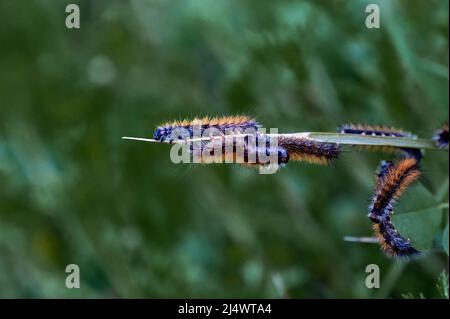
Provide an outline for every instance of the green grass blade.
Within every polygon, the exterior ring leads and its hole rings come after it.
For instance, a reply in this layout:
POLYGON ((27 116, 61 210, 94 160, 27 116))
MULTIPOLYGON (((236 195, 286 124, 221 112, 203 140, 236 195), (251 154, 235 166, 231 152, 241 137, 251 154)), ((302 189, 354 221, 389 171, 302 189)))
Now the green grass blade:
POLYGON ((381 146, 387 146, 405 148, 430 149, 438 149, 434 142, 432 140, 424 139, 416 139, 400 137, 376 136, 350 134, 338 133, 312 132, 307 134, 308 138, 322 142, 337 143, 345 145, 381 146))

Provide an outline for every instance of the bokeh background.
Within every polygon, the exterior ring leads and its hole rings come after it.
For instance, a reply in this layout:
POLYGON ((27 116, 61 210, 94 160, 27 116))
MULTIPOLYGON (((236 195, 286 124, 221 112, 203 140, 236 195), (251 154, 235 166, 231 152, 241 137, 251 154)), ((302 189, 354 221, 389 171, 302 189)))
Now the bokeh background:
POLYGON ((444 228, 448 221, 448 152, 426 152, 422 187, 441 205, 431 228, 428 215, 422 213, 419 225, 432 230, 427 236, 432 247, 426 257, 409 263, 391 261, 380 252, 378 245, 344 241, 344 236, 372 236, 366 210, 373 185, 373 173, 380 160, 393 155, 349 151, 328 168, 293 162, 275 175, 260 175, 256 171, 232 165, 176 165, 170 162, 168 146, 120 140, 121 135, 149 137, 160 122, 202 115, 250 114, 269 128, 276 127, 280 132, 333 131, 344 122, 392 124, 428 138, 448 116, 448 1, 284 1, 182 0, 172 1, 52 0, 18 1, 0 0, 0 297, 51 298, 253 297, 260 298, 444 298, 440 275, 448 269, 444 228), (81 6, 81 29, 65 28, 65 6, 71 2, 81 6), (365 288, 366 265, 374 263, 381 267, 381 288, 372 290, 365 288), (381 29, 365 28, 365 7, 370 3, 380 4, 381 29), (65 288, 66 264, 79 264, 81 272, 81 289, 65 288))

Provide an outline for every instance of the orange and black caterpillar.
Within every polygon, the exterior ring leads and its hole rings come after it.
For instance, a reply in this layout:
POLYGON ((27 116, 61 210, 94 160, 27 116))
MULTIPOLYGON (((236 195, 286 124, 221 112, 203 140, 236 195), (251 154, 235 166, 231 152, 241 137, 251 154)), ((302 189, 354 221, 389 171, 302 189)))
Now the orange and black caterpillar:
POLYGON ((420 253, 411 245, 411 241, 401 236, 391 222, 391 216, 393 213, 395 201, 398 200, 407 187, 417 180, 420 175, 419 165, 419 161, 413 157, 406 158, 392 162, 387 162, 383 161, 379 170, 376 182, 375 194, 369 207, 368 217, 372 221, 374 230, 377 238, 384 252, 393 257, 411 257, 420 253))
POLYGON ((449 146, 449 124, 447 123, 445 124, 444 124, 442 128, 436 131, 433 137, 433 139, 436 143, 436 145, 440 148, 448 148, 449 146))
POLYGON ((153 138, 158 141, 164 142, 165 140, 169 140, 171 142, 178 139, 193 138, 195 133, 197 133, 198 137, 202 137, 205 131, 209 129, 216 131, 223 135, 228 131, 237 130, 243 133, 248 132, 255 134, 261 126, 255 119, 247 116, 226 116, 222 117, 212 117, 195 118, 192 120, 188 120, 169 122, 157 127, 154 133, 153 138), (198 132, 193 132, 196 127, 200 128, 198 132))

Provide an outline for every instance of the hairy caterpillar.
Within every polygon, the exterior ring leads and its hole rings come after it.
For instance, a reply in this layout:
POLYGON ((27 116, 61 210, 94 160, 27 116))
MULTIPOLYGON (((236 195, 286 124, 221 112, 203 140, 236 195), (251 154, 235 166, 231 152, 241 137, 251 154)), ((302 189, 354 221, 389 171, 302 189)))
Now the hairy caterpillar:
POLYGON ((383 161, 380 167, 377 178, 375 190, 369 209, 368 217, 372 221, 374 230, 377 238, 383 250, 389 255, 395 257, 410 257, 419 253, 411 244, 409 240, 402 237, 391 223, 391 216, 393 213, 395 201, 398 200, 407 187, 417 180, 420 175, 419 164, 418 160, 414 158, 406 158, 393 162, 387 162, 383 161))
MULTIPOLYGON (((229 134, 242 133, 249 134, 255 136, 258 143, 258 147, 250 146, 248 140, 249 136, 246 136, 243 143, 244 151, 241 156, 235 153, 236 141, 233 140, 233 152, 226 154, 225 149, 226 140, 218 141, 222 144, 222 153, 215 156, 211 150, 211 154, 215 162, 236 160, 253 165, 261 165, 262 162, 257 154, 264 154, 268 156, 277 154, 278 158, 278 164, 285 165, 289 160, 300 161, 304 161, 316 164, 326 164, 337 157, 339 153, 339 148, 338 144, 315 142, 302 138, 287 137, 278 139, 278 147, 269 146, 269 138, 265 135, 258 133, 258 129, 262 126, 254 119, 247 116, 226 116, 219 118, 196 118, 191 121, 186 120, 182 121, 176 121, 159 126, 155 131, 153 136, 155 140, 162 142, 167 140, 171 142, 177 139, 191 138, 209 136, 221 136, 229 134), (256 153, 256 163, 251 163, 249 159, 255 157, 256 153), (267 144, 264 151, 263 144, 267 144), (194 132, 197 126, 198 131, 194 132)), ((213 143, 209 143, 209 141, 201 141, 199 150, 197 150, 197 154, 204 151, 205 148, 212 148, 213 143)), ((189 150, 193 151, 192 143, 189 150)))
POLYGON ((202 137, 206 130, 210 130, 210 133, 218 133, 221 135, 225 135, 225 133, 239 130, 242 132, 256 133, 261 126, 257 121, 250 117, 246 116, 225 116, 223 117, 218 117, 210 118, 212 117, 195 118, 189 122, 189 120, 169 122, 157 127, 154 133, 153 138, 156 140, 163 142, 168 139, 171 143, 175 139, 193 138, 194 134, 198 135, 194 137, 202 137), (198 132, 195 132, 195 128, 198 128, 198 132))
POLYGON ((296 161, 305 161, 314 164, 327 164, 338 157, 340 150, 338 144, 331 143, 317 142, 302 138, 294 137, 280 137, 278 142, 280 146, 286 149, 289 154, 291 160, 296 161))
POLYGON ((395 258, 411 258, 420 254, 420 252, 413 247, 408 239, 406 239, 400 235, 391 222, 385 222, 381 223, 373 223, 373 229, 380 244, 383 251, 388 255, 395 258))
MULTIPOLYGON (((374 136, 397 137, 416 139, 418 137, 411 133, 398 129, 392 127, 388 127, 379 125, 374 125, 376 126, 357 124, 358 125, 350 124, 344 124, 338 128, 339 133, 350 134, 365 135, 374 136)), ((368 148, 374 150, 388 152, 402 151, 407 157, 413 157, 420 161, 422 157, 422 153, 420 149, 402 148, 397 148, 389 146, 364 146, 364 148, 368 148)))
POLYGON ((369 125, 357 124, 358 125, 350 124, 344 124, 338 128, 340 133, 366 135, 377 136, 400 137, 415 138, 416 136, 408 132, 403 131, 395 128, 378 125, 373 126, 369 125))
POLYGON ((433 137, 433 139, 436 143, 436 145, 440 148, 448 148, 449 146, 449 124, 447 123, 445 124, 444 124, 442 128, 436 131, 433 137))

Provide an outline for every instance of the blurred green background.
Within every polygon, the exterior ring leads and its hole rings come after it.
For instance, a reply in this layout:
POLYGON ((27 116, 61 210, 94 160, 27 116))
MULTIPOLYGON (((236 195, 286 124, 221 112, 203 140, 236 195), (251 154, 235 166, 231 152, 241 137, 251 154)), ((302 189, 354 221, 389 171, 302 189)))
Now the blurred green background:
MULTIPOLYGON (((433 236, 433 247, 427 257, 408 263, 391 261, 380 252, 378 245, 346 242, 343 236, 372 236, 371 225, 365 214, 373 185, 373 174, 380 161, 393 155, 362 152, 345 152, 337 162, 327 168, 294 162, 273 176, 233 165, 176 165, 170 162, 168 146, 120 140, 121 135, 150 137, 156 125, 166 121, 202 115, 248 114, 256 117, 266 128, 277 127, 280 132, 334 131, 339 124, 347 122, 393 125, 428 138, 448 116, 448 1, 239 1, 235 0, 121 1, 0 0, 0 234, 0 297, 48 298, 53 297, 146 297, 364 298, 441 297, 438 276, 448 268, 448 257, 441 246, 443 230, 448 220, 448 210, 441 210, 433 236), (65 6, 71 2, 81 6, 81 29, 65 28, 65 6), (65 266, 73 262, 81 266, 81 289, 65 288, 65 266), (365 6, 377 2, 381 10, 381 29, 365 28, 365 6), (381 267, 381 288, 372 290, 365 288, 366 265, 374 263, 381 267)), ((423 165, 423 184, 439 202, 448 202, 448 152, 427 152, 423 165)))

